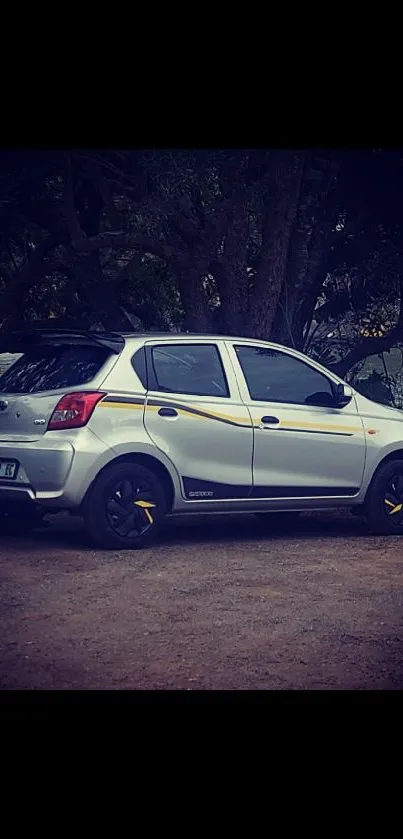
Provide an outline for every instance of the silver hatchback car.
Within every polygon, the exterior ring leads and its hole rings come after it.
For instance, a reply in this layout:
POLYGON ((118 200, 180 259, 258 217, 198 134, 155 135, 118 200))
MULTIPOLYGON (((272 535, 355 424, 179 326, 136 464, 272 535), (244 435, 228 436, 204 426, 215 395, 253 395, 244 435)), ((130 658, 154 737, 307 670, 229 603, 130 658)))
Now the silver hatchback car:
POLYGON ((83 516, 89 532, 99 546, 134 549, 149 542, 166 514, 233 512, 263 514, 350 506, 367 517, 375 532, 403 535, 403 412, 372 402, 344 384, 336 375, 294 350, 261 341, 210 335, 172 334, 120 334, 43 329, 17 333, 5 349, 21 355, 0 377, 0 510, 23 526, 34 522, 36 512, 69 511, 83 516))

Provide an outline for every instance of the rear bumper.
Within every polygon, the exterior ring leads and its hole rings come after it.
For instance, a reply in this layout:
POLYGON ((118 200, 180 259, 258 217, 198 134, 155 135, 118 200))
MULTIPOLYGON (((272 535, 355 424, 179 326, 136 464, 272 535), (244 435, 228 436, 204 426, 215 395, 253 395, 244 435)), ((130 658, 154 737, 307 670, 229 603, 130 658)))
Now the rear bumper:
POLYGON ((40 440, 33 442, 20 442, 0 440, 0 459, 17 460, 18 470, 13 481, 0 479, 0 503, 6 504, 10 502, 34 503, 51 508, 60 509, 70 509, 80 505, 91 482, 99 469, 110 456, 110 450, 87 428, 66 439, 66 432, 44 434, 40 440))

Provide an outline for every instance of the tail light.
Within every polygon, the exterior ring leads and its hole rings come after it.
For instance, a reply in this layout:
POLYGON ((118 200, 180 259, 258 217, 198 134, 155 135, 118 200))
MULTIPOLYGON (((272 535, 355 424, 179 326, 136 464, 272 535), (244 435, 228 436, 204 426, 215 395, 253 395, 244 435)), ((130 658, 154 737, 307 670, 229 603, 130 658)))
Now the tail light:
POLYGON ((85 426, 89 420, 97 404, 106 394, 98 391, 92 392, 82 392, 70 393, 63 396, 57 405, 49 421, 47 430, 56 430, 78 428, 85 426))

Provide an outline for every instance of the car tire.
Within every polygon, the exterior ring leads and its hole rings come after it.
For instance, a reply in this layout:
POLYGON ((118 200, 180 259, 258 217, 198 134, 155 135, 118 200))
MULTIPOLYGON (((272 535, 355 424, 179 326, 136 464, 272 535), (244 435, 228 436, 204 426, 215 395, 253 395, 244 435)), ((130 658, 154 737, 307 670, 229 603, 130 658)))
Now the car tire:
POLYGON ((378 534, 384 534, 403 535, 403 460, 392 460, 380 466, 373 479, 368 492, 365 508, 367 521, 371 530, 378 534))
POLYGON ((157 476, 150 469, 134 463, 118 463, 106 468, 94 482, 86 502, 84 515, 86 529, 97 546, 110 549, 139 549, 150 543, 158 531, 166 510, 166 501, 163 487, 157 476))

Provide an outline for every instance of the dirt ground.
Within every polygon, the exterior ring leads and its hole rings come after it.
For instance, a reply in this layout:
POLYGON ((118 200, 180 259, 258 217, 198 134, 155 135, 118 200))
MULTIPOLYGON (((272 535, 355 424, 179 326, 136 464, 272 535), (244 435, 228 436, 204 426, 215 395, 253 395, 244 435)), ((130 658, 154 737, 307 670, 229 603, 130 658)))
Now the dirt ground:
POLYGON ((316 514, 297 518, 292 526, 267 526, 253 516, 223 516, 170 520, 153 548, 136 552, 104 552, 88 547, 80 521, 64 516, 54 517, 50 526, 26 538, 3 537, 0 561, 0 687, 4 689, 269 689, 403 689, 403 538, 369 536, 364 522, 349 515, 316 514))

